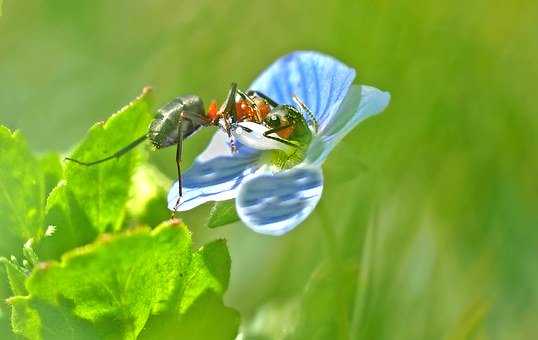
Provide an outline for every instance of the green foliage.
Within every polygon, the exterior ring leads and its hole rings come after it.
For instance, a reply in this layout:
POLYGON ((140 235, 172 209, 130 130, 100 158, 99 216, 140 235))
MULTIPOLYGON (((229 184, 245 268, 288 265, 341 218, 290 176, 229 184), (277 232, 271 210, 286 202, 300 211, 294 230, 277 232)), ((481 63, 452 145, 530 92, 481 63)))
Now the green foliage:
MULTIPOLYGON (((83 166, 74 162, 66 163, 66 190, 79 202, 84 204, 84 210, 91 225, 98 232, 110 231, 119 229, 123 220, 125 207, 131 186, 130 179, 139 160, 140 156, 137 149, 117 159, 90 167, 83 166)), ((70 157, 82 161, 92 161, 106 157, 129 144, 134 140, 146 134, 152 115, 148 96, 150 89, 145 89, 143 94, 104 122, 97 123, 89 131, 87 136, 74 150, 70 157)))
MULTIPOLYGON (((11 298, 9 302, 13 307, 15 332, 31 339, 76 339, 95 336, 111 339, 134 339, 143 331, 142 337, 150 336, 152 332, 164 332, 163 327, 153 327, 161 320, 166 319, 166 330, 179 330, 192 334, 197 334, 200 323, 194 315, 203 314, 208 327, 213 323, 217 323, 231 335, 237 334, 238 322, 237 313, 222 305, 222 295, 228 284, 230 260, 224 241, 215 241, 192 254, 191 248, 190 233, 184 225, 174 221, 162 225, 151 231, 147 229, 136 229, 113 236, 104 234, 96 242, 65 254, 60 262, 44 262, 31 275, 27 281, 28 296, 11 298)), ((177 336, 176 332, 169 335, 177 336)))
POLYGON ((0 232, 2 236, 0 240, 0 256, 7 256, 19 249, 21 244, 28 239, 37 236, 42 232, 44 191, 44 177, 38 162, 29 150, 26 142, 19 132, 13 132, 0 125, 0 232))
POLYGON ((44 174, 45 192, 48 195, 63 177, 63 169, 61 161, 61 157, 56 153, 47 153, 39 158, 39 162, 43 173, 44 174))
POLYGON ((207 223, 207 227, 211 228, 215 228, 229 224, 233 223, 239 220, 235 206, 235 200, 227 200, 229 201, 215 202, 210 210, 209 217, 207 223))
MULTIPOLYGON (((51 241, 41 245, 41 254, 43 258, 58 258, 63 252, 91 241, 101 232, 117 230, 121 227, 126 211, 126 204, 133 189, 132 177, 139 163, 141 156, 139 150, 134 150, 117 159, 90 167, 71 162, 66 162, 63 178, 54 188, 47 198, 45 224, 55 226, 59 231, 51 241)), ((83 161, 91 161, 105 157, 117 151, 145 133, 152 117, 149 99, 149 90, 146 89, 143 94, 109 118, 106 122, 94 124, 86 137, 73 152, 71 157, 83 161)), ((56 181, 59 170, 54 158, 52 155, 42 162, 48 176, 49 183, 56 181)))
POLYGON ((140 337, 142 339, 235 339, 239 325, 239 314, 234 310, 224 306, 221 296, 228 287, 230 260, 224 240, 218 240, 203 247, 194 254, 181 291, 178 297, 165 313, 152 317, 140 337))
MULTIPOLYGON (((0 257, 8 257, 13 254, 22 255, 20 250, 22 244, 31 238, 39 238, 43 231, 43 217, 45 194, 44 176, 39 167, 39 163, 29 150, 25 139, 18 131, 13 132, 4 126, 0 126, 0 253, 0 257)), ((0 268, 0 302, 9 296, 10 287, 16 291, 20 291, 23 287, 19 270, 11 263, 7 259, 3 258, 5 270, 0 268)), ((2 303, 0 307, 0 332, 8 334, 9 313, 6 305, 2 303)))
POLYGON ((172 182, 154 167, 147 164, 143 164, 137 168, 132 178, 133 183, 132 190, 130 194, 131 197, 126 206, 127 210, 126 224, 131 225, 141 224, 144 225, 156 225, 161 221, 170 217, 170 212, 167 207, 167 192, 172 182))
POLYGON ((224 240, 217 240, 203 247, 197 252, 193 256, 190 266, 185 279, 181 301, 173 308, 180 313, 184 313, 192 304, 196 300, 205 292, 210 291, 220 294, 227 290, 229 281, 230 262, 231 262, 224 240))
POLYGON ((206 292, 199 297, 185 313, 167 313, 150 319, 146 327, 141 334, 139 339, 167 339, 171 340, 180 339, 207 340, 231 340, 235 339, 238 332, 239 324, 239 314, 234 310, 225 306, 222 302, 222 299, 212 292, 206 292))
POLYGON ((14 295, 26 295, 27 293, 25 286, 25 281, 26 277, 23 271, 16 264, 1 256, 0 261, 4 266, 5 270, 11 290, 14 295))
MULTIPOLYGON (((162 105, 179 94, 198 93, 207 105, 212 98, 222 101, 232 80, 247 88, 256 75, 279 56, 297 49, 315 49, 334 55, 357 69, 357 81, 390 91, 394 99, 383 114, 363 123, 340 143, 324 165, 323 215, 318 208, 304 224, 280 239, 257 235, 238 224, 230 228, 204 229, 210 208, 204 206, 180 215, 193 230, 194 243, 202 245, 218 236, 227 238, 233 260, 231 282, 225 300, 241 311, 243 323, 258 336, 251 339, 283 339, 283 333, 293 335, 296 323, 304 330, 310 320, 327 320, 327 315, 338 317, 347 311, 337 303, 318 304, 303 302, 317 277, 326 282, 326 291, 337 290, 344 285, 318 269, 334 253, 358 266, 357 291, 346 299, 353 304, 349 339, 370 340, 464 339, 538 339, 538 272, 535 267, 538 238, 538 192, 535 187, 538 170, 538 118, 535 97, 538 68, 538 1, 532 0, 493 2, 486 0, 467 1, 403 0, 378 1, 230 1, 23 1, 5 1, 0 26, 3 48, 0 55, 0 122, 24 132, 32 151, 67 150, 94 122, 105 118, 120 103, 126 102, 147 82, 155 88, 155 102, 162 105), (373 230, 372 242, 365 241, 369 229, 373 230), (331 229, 335 234, 330 238, 323 230, 331 229), (475 307, 478 300, 490 308, 475 307), (370 247, 366 261, 360 256, 370 247), (271 332, 253 331, 271 327, 271 332)), ((205 147, 213 132, 207 128, 184 142, 184 171, 205 147)), ((151 153, 151 162, 170 179, 175 179, 174 149, 170 148, 151 153)), ((46 258, 39 247, 61 243, 62 228, 36 246, 39 257, 46 258)), ((16 237, 5 255, 19 252, 26 238, 16 237)), ((141 214, 129 212, 123 227, 136 226, 141 214)), ((168 216, 167 211, 148 209, 153 216, 168 216)), ((10 236, 1 225, 0 243, 10 236)), ((81 219, 80 233, 92 228, 81 219)), ((0 319, 9 320, 9 309, 0 319)), ((323 322, 324 328, 339 322, 323 322)))
MULTIPOLYGON (((3 231, 13 236, 2 253, 15 252, 18 256, 0 257, 7 280, 2 280, 3 299, 7 296, 8 284, 11 297, 7 300, 11 308, 11 325, 14 333, 28 339, 127 339, 146 338, 233 339, 238 334, 239 313, 223 304, 223 295, 228 287, 230 271, 230 257, 224 240, 214 241, 193 252, 190 232, 179 219, 164 223, 152 230, 147 227, 167 218, 169 213, 163 200, 170 181, 149 165, 140 166, 141 152, 134 151, 115 160, 89 168, 72 162, 63 165, 57 154, 47 154, 38 159, 30 153, 21 135, 2 127, 0 131, 0 145, 5 152, 0 153, 2 171, 0 203, 3 231)), ((73 158, 84 160, 98 159, 115 151, 145 133, 151 116, 147 91, 104 123, 95 125, 73 153, 73 158)), ((7 329, 7 313, 3 307, 0 311, 0 330, 10 338, 15 336, 7 329)))

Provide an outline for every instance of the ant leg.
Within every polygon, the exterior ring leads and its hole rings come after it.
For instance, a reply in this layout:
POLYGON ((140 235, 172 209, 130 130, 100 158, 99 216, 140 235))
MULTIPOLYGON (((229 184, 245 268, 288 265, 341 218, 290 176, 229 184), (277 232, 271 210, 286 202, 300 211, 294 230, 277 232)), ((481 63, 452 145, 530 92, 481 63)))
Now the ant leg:
POLYGON ((225 101, 225 107, 223 111, 224 117, 226 121, 229 118, 231 118, 233 124, 237 122, 236 110, 236 106, 235 108, 236 103, 235 99, 237 91, 237 85, 236 83, 232 83, 229 90, 228 95, 225 101))
POLYGON ((82 161, 68 157, 65 158, 65 160, 71 161, 81 165, 87 166, 91 166, 116 158, 118 158, 127 153, 133 149, 145 140, 147 139, 147 135, 145 135, 140 137, 115 153, 107 157, 95 161, 87 162, 82 161))
POLYGON ((292 125, 286 125, 266 131, 263 134, 264 137, 271 139, 296 148, 298 147, 298 145, 280 137, 270 136, 270 134, 278 132, 285 129, 294 126, 292 125))
POLYGON ((176 149, 176 161, 178 184, 178 193, 179 195, 172 213, 172 218, 174 218, 177 210, 179 206, 180 201, 182 197, 182 177, 181 170, 182 152, 182 148, 183 136, 181 132, 181 128, 182 124, 178 124, 178 139, 176 149))
POLYGON ((249 96, 251 96, 255 95, 262 98, 263 99, 268 102, 270 106, 274 107, 278 106, 278 103, 263 93, 255 90, 249 90, 245 93, 249 96))
POLYGON ((311 128, 313 132, 317 133, 319 128, 318 123, 313 113, 312 112, 300 98, 296 95, 295 94, 292 98, 295 102, 307 115, 309 119, 312 124, 311 128))
POLYGON ((230 141, 230 145, 233 153, 235 153, 237 149, 234 141, 232 137, 231 132, 232 124, 236 124, 237 122, 236 103, 235 99, 237 91, 237 83, 232 83, 226 100, 224 104, 224 110, 222 111, 224 122, 224 129, 227 134, 230 141), (231 119, 231 124, 229 120, 229 119, 231 119))

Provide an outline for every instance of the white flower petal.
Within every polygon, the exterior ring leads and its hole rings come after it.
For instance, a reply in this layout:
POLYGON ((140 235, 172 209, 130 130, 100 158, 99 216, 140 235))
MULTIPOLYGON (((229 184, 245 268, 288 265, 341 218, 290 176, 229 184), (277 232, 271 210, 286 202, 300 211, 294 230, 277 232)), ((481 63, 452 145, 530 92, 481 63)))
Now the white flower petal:
POLYGON ((264 133, 270 130, 264 125, 251 122, 242 122, 237 124, 238 126, 233 132, 234 137, 242 144, 254 149, 261 150, 279 150, 288 151, 292 150, 292 147, 265 136, 264 133))

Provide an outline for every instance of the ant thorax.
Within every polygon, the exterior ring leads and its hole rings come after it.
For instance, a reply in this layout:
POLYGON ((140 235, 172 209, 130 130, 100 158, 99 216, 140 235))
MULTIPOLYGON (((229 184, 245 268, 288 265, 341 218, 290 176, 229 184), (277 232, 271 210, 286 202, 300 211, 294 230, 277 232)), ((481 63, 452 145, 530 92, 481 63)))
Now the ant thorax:
POLYGON ((251 122, 262 123, 265 119, 271 110, 271 106, 264 99, 257 97, 253 97, 250 101, 240 98, 236 101, 236 113, 237 121, 240 122, 247 121, 251 122))

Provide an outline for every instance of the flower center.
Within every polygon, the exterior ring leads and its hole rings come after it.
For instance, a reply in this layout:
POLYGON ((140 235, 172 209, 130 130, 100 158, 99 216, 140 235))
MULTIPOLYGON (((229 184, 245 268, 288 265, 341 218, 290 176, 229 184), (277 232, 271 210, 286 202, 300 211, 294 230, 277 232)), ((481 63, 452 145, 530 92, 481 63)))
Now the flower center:
POLYGON ((261 162, 272 166, 277 170, 284 170, 292 168, 301 163, 305 158, 305 152, 306 148, 301 147, 294 149, 291 153, 287 153, 281 150, 274 150, 264 151, 261 158, 261 162))
POLYGON ((241 143, 251 148, 261 151, 260 162, 266 165, 269 165, 279 170, 288 169, 297 165, 303 161, 305 157, 305 153, 310 141, 309 137, 307 142, 301 142, 297 140, 285 139, 275 133, 269 133, 271 130, 264 125, 251 122, 241 122, 233 132, 235 138, 241 143))

